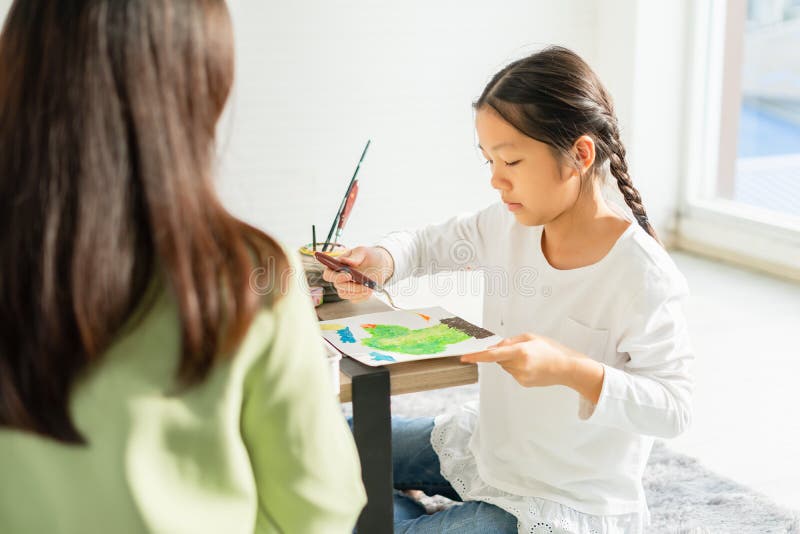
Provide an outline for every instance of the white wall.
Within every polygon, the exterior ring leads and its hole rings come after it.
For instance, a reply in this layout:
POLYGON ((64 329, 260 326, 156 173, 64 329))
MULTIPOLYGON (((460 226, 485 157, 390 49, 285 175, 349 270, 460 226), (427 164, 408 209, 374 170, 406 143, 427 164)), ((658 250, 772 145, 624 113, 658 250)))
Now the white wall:
POLYGON ((227 204, 238 214, 294 245, 309 241, 312 221, 318 225, 318 235, 326 232, 367 137, 373 142, 361 172, 359 199, 343 239, 350 244, 366 242, 391 229, 438 221, 458 212, 477 209, 498 198, 488 183, 488 173, 476 148, 471 105, 491 75, 509 61, 547 43, 568 45, 591 60, 594 53, 595 3, 582 1, 429 2, 414 0, 397 5, 368 1, 261 3, 241 0, 232 4, 238 44, 238 77, 220 185, 227 204))
MULTIPOLYGON (((325 235, 367 137, 373 142, 361 172, 359 199, 343 239, 350 244, 369 242, 388 230, 437 222, 455 213, 479 208, 496 199, 476 148, 471 105, 491 75, 509 61, 549 43, 571 47, 592 65, 613 94, 634 181, 658 230, 664 233, 673 229, 683 158, 683 101, 687 0, 656 2, 644 0, 562 0, 438 1, 411 0, 397 5, 363 0, 272 2, 230 0, 237 41, 237 80, 220 134, 222 140, 219 185, 224 201, 235 213, 294 246, 310 240, 310 225, 316 223, 319 235, 325 235)), ((4 15, 11 1, 0 0, 0 12, 4 15)))
MULTIPOLYGON (((689 6, 688 0, 671 0, 667 2, 655 2, 644 0, 604 0, 596 15, 595 31, 596 49, 593 66, 612 94, 621 127, 621 136, 627 150, 630 175, 641 196, 650 219, 663 241, 670 242, 674 231, 684 166, 685 126, 683 122, 687 69, 689 6)), ((615 182, 611 177, 608 191, 618 203, 624 203, 615 182)))
POLYGON ((327 230, 366 138, 374 141, 361 172, 359 200, 343 239, 350 244, 367 242, 392 229, 425 224, 486 205, 496 198, 476 150, 471 105, 491 75, 507 62, 546 44, 561 44, 575 49, 595 68, 614 96, 635 183, 640 190, 651 218, 663 234, 673 228, 682 155, 680 149, 686 0, 658 3, 635 0, 571 1, 429 2, 414 0, 396 6, 368 1, 264 3, 241 0, 231 4, 237 35, 238 71, 220 182, 224 200, 236 213, 294 245, 310 240, 310 224, 317 223, 319 236, 327 230))
POLYGON ((633 82, 630 143, 631 165, 634 181, 639 187, 649 216, 662 235, 674 232, 685 169, 686 127, 684 110, 687 100, 688 55, 691 48, 688 44, 691 5, 688 0, 671 0, 667 2, 638 1, 634 47, 636 51, 633 82))

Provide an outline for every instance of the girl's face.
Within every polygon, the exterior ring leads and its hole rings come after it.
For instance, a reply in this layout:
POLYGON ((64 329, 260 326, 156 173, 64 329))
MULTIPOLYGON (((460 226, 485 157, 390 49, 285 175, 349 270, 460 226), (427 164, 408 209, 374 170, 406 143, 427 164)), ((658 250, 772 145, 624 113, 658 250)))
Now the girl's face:
POLYGON ((580 188, 580 179, 574 167, 562 165, 548 145, 525 135, 508 123, 492 107, 484 106, 476 112, 476 127, 480 148, 491 170, 491 184, 500 194, 507 207, 521 224, 529 226, 543 225, 553 220, 576 203, 580 188))

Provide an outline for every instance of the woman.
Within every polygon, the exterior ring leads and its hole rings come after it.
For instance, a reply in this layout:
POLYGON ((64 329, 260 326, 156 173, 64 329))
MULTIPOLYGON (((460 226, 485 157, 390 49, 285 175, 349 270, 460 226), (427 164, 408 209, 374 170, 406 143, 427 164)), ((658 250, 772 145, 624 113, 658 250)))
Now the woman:
POLYGON ((350 532, 365 501, 356 450, 329 383, 312 310, 294 275, 298 267, 271 238, 226 213, 212 186, 215 129, 234 78, 232 28, 223 0, 17 0, 11 7, 0 40, 0 419, 0 532, 99 532, 350 532))

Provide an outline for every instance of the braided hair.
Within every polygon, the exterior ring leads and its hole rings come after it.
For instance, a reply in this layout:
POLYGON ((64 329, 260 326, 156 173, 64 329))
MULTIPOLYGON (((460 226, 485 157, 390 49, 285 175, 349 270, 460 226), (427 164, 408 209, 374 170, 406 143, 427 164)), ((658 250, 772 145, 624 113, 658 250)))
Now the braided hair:
POLYGON ((520 132, 549 146, 561 157, 573 160, 574 166, 578 166, 571 153, 575 141, 583 135, 589 135, 595 143, 595 161, 586 176, 596 176, 600 167, 608 161, 610 171, 625 201, 640 226, 660 244, 659 239, 647 216, 640 194, 633 184, 629 174, 625 148, 620 139, 619 127, 611 97, 589 65, 575 53, 563 47, 551 46, 525 58, 512 62, 494 75, 474 105, 476 110, 489 106, 520 132))

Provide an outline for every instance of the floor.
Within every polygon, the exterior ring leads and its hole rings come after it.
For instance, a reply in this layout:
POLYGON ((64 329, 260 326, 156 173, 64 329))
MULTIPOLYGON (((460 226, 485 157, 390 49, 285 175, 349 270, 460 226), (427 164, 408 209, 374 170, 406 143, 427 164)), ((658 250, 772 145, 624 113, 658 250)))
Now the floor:
POLYGON ((794 411, 800 400, 800 284, 790 282, 681 253, 673 253, 676 262, 689 281, 692 295, 688 304, 687 313, 696 354, 695 420, 691 429, 669 443, 672 448, 698 458, 711 469, 752 487, 788 507, 800 510, 800 462, 798 442, 800 438, 800 416, 794 411))
MULTIPOLYGON (((790 282, 680 252, 672 252, 673 257, 688 281, 692 292, 686 311, 696 355, 695 368, 696 382, 694 423, 687 432, 667 444, 674 449, 697 458, 710 469, 760 491, 784 506, 800 510, 800 415, 797 411, 800 404, 800 284, 790 282)), ((466 273, 405 282, 393 291, 400 306, 421 307, 436 304, 458 313, 467 320, 481 322, 481 287, 466 273)))

